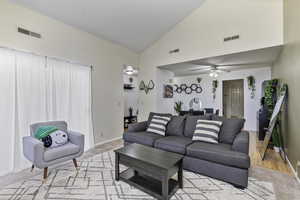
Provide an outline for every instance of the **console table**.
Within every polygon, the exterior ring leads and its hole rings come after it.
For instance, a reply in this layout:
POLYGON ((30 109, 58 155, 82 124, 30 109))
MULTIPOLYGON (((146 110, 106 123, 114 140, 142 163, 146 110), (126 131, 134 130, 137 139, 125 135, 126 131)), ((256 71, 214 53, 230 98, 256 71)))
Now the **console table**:
POLYGON ((137 116, 125 116, 124 119, 124 128, 128 128, 128 125, 132 123, 136 123, 137 121, 137 116))

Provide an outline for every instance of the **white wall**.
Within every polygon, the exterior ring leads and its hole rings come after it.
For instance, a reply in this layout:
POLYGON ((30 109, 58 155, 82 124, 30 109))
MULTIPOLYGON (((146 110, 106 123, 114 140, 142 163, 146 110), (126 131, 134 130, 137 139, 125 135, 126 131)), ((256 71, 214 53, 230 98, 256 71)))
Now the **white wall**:
POLYGON ((222 81, 227 80, 244 79, 244 116, 246 120, 245 127, 246 130, 257 131, 257 111, 259 110, 260 106, 261 93, 262 89, 261 87, 264 80, 271 80, 271 67, 266 68, 250 69, 245 70, 233 71, 229 73, 222 73, 218 76, 217 80, 219 81, 218 87, 216 93, 216 100, 213 99, 212 88, 212 81, 216 79, 206 75, 198 75, 192 76, 174 77, 173 79, 175 84, 179 85, 183 83, 190 85, 193 83, 197 83, 197 77, 203 78, 200 84, 203 90, 202 94, 198 94, 194 92, 192 94, 188 95, 183 92, 180 94, 174 92, 174 97, 171 102, 170 100, 168 105, 164 104, 165 107, 170 107, 167 109, 173 109, 174 102, 178 101, 182 101, 184 104, 184 109, 189 109, 189 101, 197 96, 201 100, 202 104, 202 108, 209 108, 220 109, 220 113, 222 113, 222 109, 223 93, 222 89, 223 87, 222 81), (256 80, 256 86, 255 96, 252 100, 249 93, 251 92, 248 88, 247 80, 246 78, 251 75, 254 76, 256 80))
POLYGON ((173 106, 169 106, 173 104, 173 98, 163 98, 164 86, 165 85, 172 85, 172 81, 174 76, 174 73, 166 70, 161 69, 157 69, 156 74, 157 72, 156 79, 156 85, 157 91, 156 89, 157 94, 156 105, 157 110, 162 113, 172 113, 173 115, 173 106))
POLYGON ((139 93, 138 77, 136 76, 132 76, 124 74, 123 77, 124 84, 131 84, 134 88, 130 90, 126 89, 125 91, 124 89, 124 116, 129 116, 129 109, 130 107, 133 108, 133 114, 135 115, 138 109, 138 91, 139 93), (129 80, 131 77, 133 81, 131 83, 129 80))
POLYGON ((138 55, 132 52, 127 49, 96 37, 92 35, 69 26, 23 7, 16 5, 5 0, 0 0, 0 46, 2 46, 34 52, 43 55, 57 57, 79 62, 83 64, 93 65, 94 69, 92 73, 92 81, 93 107, 92 105, 95 142, 97 143, 114 138, 120 137, 123 131, 123 118, 124 114, 123 103, 123 85, 122 68, 124 64, 129 64, 135 66, 138 64, 138 55), (36 39, 17 33, 17 25, 42 34, 42 39, 36 39))
MULTIPOLYGON (((182 62, 232 53, 263 48, 283 44, 283 0, 226 0, 226 3, 220 3, 220 0, 207 0, 189 16, 179 23, 159 40, 141 54, 139 68, 140 66, 140 80, 156 80, 157 71, 157 67, 163 65, 182 62), (241 39, 225 43, 223 41, 223 37, 239 34, 241 39), (180 48, 180 53, 169 54, 169 50, 180 48)), ((140 93, 141 106, 139 120, 147 119, 149 112, 156 110, 156 98, 157 92, 154 90, 148 95, 140 93)))

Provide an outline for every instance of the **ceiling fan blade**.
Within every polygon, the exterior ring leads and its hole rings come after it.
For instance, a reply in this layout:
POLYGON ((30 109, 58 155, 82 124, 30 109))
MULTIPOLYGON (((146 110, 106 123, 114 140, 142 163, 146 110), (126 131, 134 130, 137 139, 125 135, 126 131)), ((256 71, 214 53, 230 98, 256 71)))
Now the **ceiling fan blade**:
POLYGON ((223 67, 226 66, 224 67, 228 66, 230 67, 231 66, 252 66, 261 65, 265 65, 269 64, 265 62, 261 62, 259 63, 238 63, 224 64, 215 65, 218 67, 223 67))
POLYGON ((210 71, 212 69, 210 68, 203 69, 199 68, 200 69, 192 69, 188 71, 196 71, 200 72, 201 71, 205 72, 206 71, 210 71))
POLYGON ((231 70, 225 69, 218 69, 215 71, 220 72, 231 72, 231 70))

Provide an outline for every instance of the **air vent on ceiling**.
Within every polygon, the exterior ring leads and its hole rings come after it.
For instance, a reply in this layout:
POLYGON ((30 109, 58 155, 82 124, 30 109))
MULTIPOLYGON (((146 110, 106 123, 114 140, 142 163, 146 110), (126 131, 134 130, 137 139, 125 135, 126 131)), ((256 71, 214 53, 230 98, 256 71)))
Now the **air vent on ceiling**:
POLYGON ((37 38, 41 38, 41 34, 27 30, 23 28, 19 27, 18 28, 18 32, 22 34, 23 34, 37 38))
POLYGON ((226 37, 224 38, 224 42, 226 42, 239 39, 241 37, 238 35, 233 35, 235 36, 226 37))

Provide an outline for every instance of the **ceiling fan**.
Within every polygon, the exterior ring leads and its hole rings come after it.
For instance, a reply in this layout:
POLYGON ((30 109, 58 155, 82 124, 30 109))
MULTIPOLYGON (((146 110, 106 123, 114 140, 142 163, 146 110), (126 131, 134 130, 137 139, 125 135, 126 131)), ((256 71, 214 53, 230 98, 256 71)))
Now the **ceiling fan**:
POLYGON ((199 66, 199 68, 195 68, 188 70, 190 71, 194 71, 199 73, 208 74, 212 77, 216 78, 221 73, 227 73, 232 71, 227 68, 234 69, 241 69, 241 67, 245 68, 250 67, 256 67, 264 65, 266 65, 266 63, 239 63, 223 64, 219 64, 201 63, 202 64, 196 63, 191 63, 199 66))
POLYGON ((189 71, 197 71, 203 73, 205 73, 210 74, 208 75, 215 78, 218 77, 219 73, 228 72, 230 72, 230 70, 226 69, 227 64, 226 66, 220 65, 213 65, 209 66, 205 65, 200 65, 203 67, 196 69, 192 69, 189 71))

